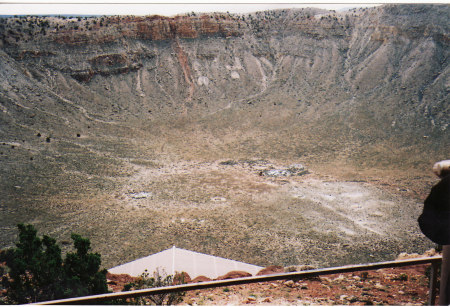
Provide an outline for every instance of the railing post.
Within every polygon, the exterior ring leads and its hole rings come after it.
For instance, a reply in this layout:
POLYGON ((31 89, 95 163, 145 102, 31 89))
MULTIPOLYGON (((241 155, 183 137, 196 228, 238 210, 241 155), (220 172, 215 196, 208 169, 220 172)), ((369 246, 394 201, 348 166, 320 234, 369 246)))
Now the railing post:
POLYGON ((450 304, 450 252, 450 245, 443 245, 442 265, 441 270, 440 286, 439 301, 439 305, 444 306, 446 306, 450 304))
POLYGON ((435 284, 430 289, 430 302, 432 303, 436 296, 436 288, 437 268, 442 259, 439 255, 434 257, 409 259, 358 265, 353 265, 296 272, 247 277, 234 279, 210 281, 201 283, 176 285, 165 287, 136 290, 114 293, 101 294, 90 296, 65 299, 35 303, 35 305, 65 305, 74 304, 79 305, 96 303, 113 299, 120 299, 177 292, 187 291, 236 285, 273 281, 278 280, 299 279, 324 275, 362 271, 375 270, 386 268, 402 267, 407 266, 425 264, 431 264, 437 267, 432 269, 431 283, 435 284))
POLYGON ((429 288, 429 294, 428 305, 430 306, 434 306, 436 301, 437 287, 437 279, 439 263, 437 262, 431 262, 431 270, 429 288))

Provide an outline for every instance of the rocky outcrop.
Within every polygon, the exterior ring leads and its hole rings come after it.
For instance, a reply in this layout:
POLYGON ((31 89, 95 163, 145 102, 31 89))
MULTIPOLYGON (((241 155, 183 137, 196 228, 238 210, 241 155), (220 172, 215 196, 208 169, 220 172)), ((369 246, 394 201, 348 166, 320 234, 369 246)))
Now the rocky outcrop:
POLYGON ((90 68, 90 69, 75 71, 70 71, 70 75, 75 79, 80 82, 88 83, 95 75, 100 75, 105 76, 121 74, 126 74, 132 71, 136 71, 142 67, 142 64, 138 63, 129 63, 127 64, 114 66, 94 69, 90 68))
POLYGON ((183 38, 195 38, 213 36, 217 35, 223 37, 236 37, 243 34, 239 29, 239 22, 228 17, 214 15, 201 15, 197 17, 179 16, 174 17, 152 16, 143 17, 131 16, 118 16, 97 18, 96 23, 102 26, 95 26, 87 32, 82 31, 75 26, 66 30, 59 31, 53 36, 53 40, 59 44, 73 45, 73 46, 90 44, 93 41, 100 43, 110 43, 123 37, 127 38, 159 41, 173 39, 176 37, 183 38))

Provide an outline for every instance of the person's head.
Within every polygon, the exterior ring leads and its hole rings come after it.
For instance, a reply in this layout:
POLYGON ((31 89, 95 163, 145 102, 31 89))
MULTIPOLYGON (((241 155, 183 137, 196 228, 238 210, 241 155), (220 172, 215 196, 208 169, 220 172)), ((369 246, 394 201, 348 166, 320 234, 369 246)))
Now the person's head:
POLYGON ((430 193, 424 202, 424 209, 418 220, 420 228, 423 234, 436 244, 445 245, 450 245, 450 160, 444 160, 434 164, 432 171, 442 179, 437 184, 432 187, 430 193))
POLYGON ((450 175, 450 160, 442 160, 444 161, 436 162, 433 166, 433 171, 438 177, 443 178, 448 175, 450 175))

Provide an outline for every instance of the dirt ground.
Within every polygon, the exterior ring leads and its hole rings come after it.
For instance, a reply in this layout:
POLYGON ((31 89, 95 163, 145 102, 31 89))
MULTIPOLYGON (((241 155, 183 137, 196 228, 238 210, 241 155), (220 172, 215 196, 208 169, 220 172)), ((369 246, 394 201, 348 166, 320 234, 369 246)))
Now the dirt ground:
MULTIPOLYGON (((399 186, 376 183, 374 178, 356 178, 352 175, 352 180, 330 175, 323 175, 308 167, 308 173, 301 176, 283 176, 277 177, 261 176, 261 171, 269 169, 284 169, 289 167, 290 163, 254 159, 233 161, 227 160, 211 162, 185 161, 162 164, 157 168, 139 167, 137 171, 114 197, 119 204, 118 215, 126 213, 154 220, 157 216, 159 223, 152 225, 154 240, 158 240, 157 245, 164 245, 163 241, 170 242, 165 248, 175 245, 187 249, 264 266, 275 264, 279 265, 308 264, 318 267, 376 261, 392 260, 401 252, 423 252, 431 247, 430 242, 421 234, 416 220, 424 206, 399 186)), ((151 253, 147 252, 128 259, 120 258, 123 263, 151 253)), ((139 246, 133 237, 129 236, 127 240, 132 245, 139 246)))
POLYGON ((426 265, 399 269, 382 269, 375 271, 324 276, 316 279, 310 279, 295 281, 283 281, 269 282, 240 286, 225 287, 208 290, 191 291, 187 293, 183 303, 189 305, 244 305, 248 304, 267 305, 408 305, 413 306, 426 304, 428 299, 428 279, 425 275, 426 265))

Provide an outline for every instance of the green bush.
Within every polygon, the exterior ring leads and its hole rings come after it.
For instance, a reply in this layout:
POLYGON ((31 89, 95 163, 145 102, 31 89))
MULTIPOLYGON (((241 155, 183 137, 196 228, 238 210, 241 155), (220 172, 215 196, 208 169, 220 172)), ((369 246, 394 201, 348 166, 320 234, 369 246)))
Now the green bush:
POLYGON ((88 295, 99 294, 108 292, 106 280, 106 270, 100 270, 101 256, 97 253, 87 253, 90 249, 90 241, 74 233, 71 237, 74 243, 75 252, 68 253, 63 261, 60 247, 56 244, 56 240, 48 236, 38 237, 36 229, 31 225, 19 224, 19 240, 15 248, 11 248, 0 253, 0 262, 6 263, 1 282, 2 288, 7 291, 2 302, 10 304, 22 304, 88 295))

